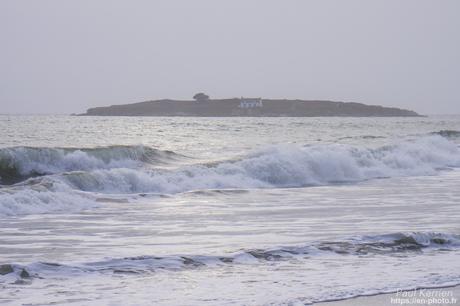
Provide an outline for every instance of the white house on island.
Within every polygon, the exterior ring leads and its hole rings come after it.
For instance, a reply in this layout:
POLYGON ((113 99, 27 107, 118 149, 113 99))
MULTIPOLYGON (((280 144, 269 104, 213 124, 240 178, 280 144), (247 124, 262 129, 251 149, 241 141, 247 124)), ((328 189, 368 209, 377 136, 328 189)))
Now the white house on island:
POLYGON ((259 108, 263 107, 262 99, 260 98, 245 98, 241 97, 239 107, 240 108, 246 109, 251 108, 259 108))

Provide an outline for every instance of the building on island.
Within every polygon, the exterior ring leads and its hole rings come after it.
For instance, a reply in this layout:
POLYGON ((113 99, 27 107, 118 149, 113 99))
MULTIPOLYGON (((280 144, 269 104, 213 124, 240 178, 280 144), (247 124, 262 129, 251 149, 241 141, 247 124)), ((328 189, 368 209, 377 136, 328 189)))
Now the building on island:
POLYGON ((263 107, 262 99, 260 98, 245 98, 241 97, 240 101, 239 108, 247 109, 254 108, 259 108, 263 107))

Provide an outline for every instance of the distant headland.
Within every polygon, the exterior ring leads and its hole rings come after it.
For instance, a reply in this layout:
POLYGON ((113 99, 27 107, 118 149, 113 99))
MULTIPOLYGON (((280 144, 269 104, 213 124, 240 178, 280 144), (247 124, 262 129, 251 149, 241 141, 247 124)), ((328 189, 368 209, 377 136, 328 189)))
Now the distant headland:
POLYGON ((352 102, 340 102, 317 100, 305 100, 249 98, 211 99, 205 93, 199 93, 193 96, 193 100, 176 100, 166 99, 128 104, 89 108, 82 116, 187 116, 210 117, 236 117, 240 116, 253 117, 312 117, 327 116, 360 117, 421 116, 414 111, 397 108, 363 104, 352 102))

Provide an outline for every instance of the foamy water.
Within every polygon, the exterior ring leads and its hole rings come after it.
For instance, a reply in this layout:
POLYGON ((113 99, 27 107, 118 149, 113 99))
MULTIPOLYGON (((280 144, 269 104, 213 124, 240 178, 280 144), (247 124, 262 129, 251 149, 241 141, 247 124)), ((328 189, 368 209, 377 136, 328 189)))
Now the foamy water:
POLYGON ((33 304, 73 303, 85 305, 291 305, 418 287, 432 287, 460 284, 460 235, 458 224, 460 213, 460 117, 399 118, 128 118, 42 116, 0 116, 0 159, 0 266, 0 302, 33 304))

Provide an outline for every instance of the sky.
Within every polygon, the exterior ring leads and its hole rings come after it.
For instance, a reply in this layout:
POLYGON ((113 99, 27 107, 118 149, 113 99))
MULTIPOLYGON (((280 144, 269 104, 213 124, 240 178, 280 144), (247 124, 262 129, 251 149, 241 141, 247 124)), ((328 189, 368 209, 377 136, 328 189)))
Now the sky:
POLYGON ((456 0, 240 0, 127 0, 123 1, 113 0, 0 0, 0 113, 81 113, 90 107, 129 103, 162 98, 189 99, 197 92, 205 92, 212 98, 249 97, 315 99, 358 102, 411 109, 423 114, 460 114, 460 1, 456 0))

